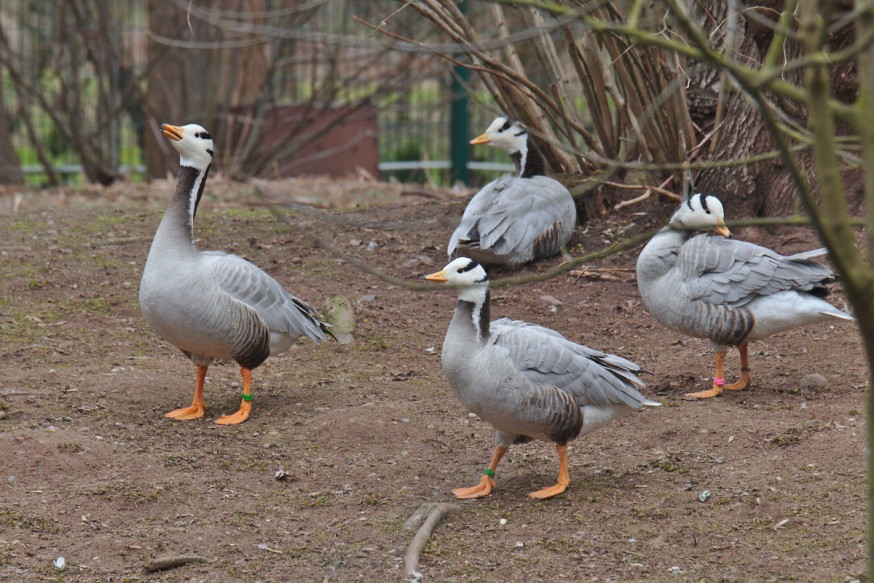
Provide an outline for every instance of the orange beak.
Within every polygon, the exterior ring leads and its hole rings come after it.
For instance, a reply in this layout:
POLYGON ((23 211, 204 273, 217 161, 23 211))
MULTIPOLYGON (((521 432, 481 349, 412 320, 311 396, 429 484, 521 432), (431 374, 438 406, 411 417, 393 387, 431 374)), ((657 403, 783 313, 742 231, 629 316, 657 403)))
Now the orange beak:
POLYGON ((470 141, 470 144, 473 145, 487 144, 491 141, 487 133, 485 133, 470 141))
POLYGON ((430 281, 437 282, 447 282, 445 275, 445 271, 441 269, 441 271, 425 276, 425 279, 430 281))
POLYGON ((164 123, 161 127, 161 130, 164 135, 172 140, 177 141, 182 140, 183 128, 164 123))
POLYGON ((728 239, 732 238, 731 232, 728 228, 724 223, 720 222, 714 229, 716 233, 728 239))

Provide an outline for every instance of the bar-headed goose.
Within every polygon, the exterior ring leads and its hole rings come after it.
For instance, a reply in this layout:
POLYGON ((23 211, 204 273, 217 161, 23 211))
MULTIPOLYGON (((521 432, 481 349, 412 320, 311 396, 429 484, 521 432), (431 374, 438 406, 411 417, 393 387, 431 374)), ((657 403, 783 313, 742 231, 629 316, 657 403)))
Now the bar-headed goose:
POLYGON ((463 405, 495 428, 497 445, 490 463, 478 486, 453 490, 457 498, 474 498, 488 495, 495 486, 494 473, 500 460, 511 444, 536 439, 555 442, 559 457, 559 473, 556 485, 531 493, 533 498, 547 498, 563 492, 570 483, 567 461, 567 442, 643 407, 660 405, 645 398, 637 389, 644 384, 637 376, 641 368, 626 359, 594 350, 572 342, 553 330, 519 321, 500 319, 490 323, 488 279, 485 269, 471 258, 461 257, 452 261, 443 270, 425 277, 430 281, 445 282, 459 287, 458 303, 445 338, 442 354, 442 366, 448 382, 463 405))
POLYGON ((827 253, 824 248, 784 257, 765 247, 732 239, 724 220, 723 205, 714 195, 694 194, 672 216, 668 226, 653 237, 640 254, 636 268, 639 291, 649 311, 659 322, 676 331, 692 336, 711 340, 716 354, 716 371, 711 389, 685 395, 693 400, 718 396, 725 390, 741 390, 751 383, 747 342, 811 323, 832 319, 855 320, 823 299, 830 293, 826 285, 834 281, 833 273, 825 266, 810 259, 827 253), (726 353, 730 346, 738 346, 741 358, 741 380, 726 385, 723 378, 726 353), (703 234, 690 238, 692 230, 714 230, 718 235, 703 234))
POLYGON ((448 254, 451 259, 454 253, 471 257, 483 264, 506 266, 512 268, 562 251, 572 235, 576 220, 576 208, 569 191, 555 179, 545 176, 544 161, 539 152, 530 144, 527 130, 519 124, 498 116, 482 135, 472 140, 471 144, 485 144, 503 149, 509 153, 517 167, 518 175, 501 177, 484 186, 469 202, 459 225, 453 233, 448 246, 448 254))
POLYGON ((179 152, 181 166, 175 190, 154 237, 145 266, 140 289, 140 306, 146 321, 165 340, 182 350, 197 367, 196 388, 191 406, 167 413, 166 417, 182 420, 197 419, 204 415, 203 387, 208 365, 215 359, 234 360, 240 365, 243 384, 241 406, 237 413, 219 418, 216 422, 224 425, 241 423, 248 418, 251 408, 251 370, 263 363, 268 357, 286 351, 298 337, 305 335, 318 342, 326 338, 327 329, 312 307, 285 291, 281 285, 265 272, 242 258, 219 251, 200 252, 196 247, 193 238, 194 220, 213 157, 213 142, 209 133, 201 126, 192 124, 180 127, 162 124, 162 132, 179 152))

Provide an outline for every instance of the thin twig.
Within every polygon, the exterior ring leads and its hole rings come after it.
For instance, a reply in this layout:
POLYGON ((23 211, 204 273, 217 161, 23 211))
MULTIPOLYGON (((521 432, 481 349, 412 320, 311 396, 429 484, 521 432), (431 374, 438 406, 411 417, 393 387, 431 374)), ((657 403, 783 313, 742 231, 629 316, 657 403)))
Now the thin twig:
POLYGON ((153 560, 145 566, 145 572, 150 573, 172 569, 192 563, 206 562, 205 558, 195 555, 182 555, 178 556, 166 557, 153 560))

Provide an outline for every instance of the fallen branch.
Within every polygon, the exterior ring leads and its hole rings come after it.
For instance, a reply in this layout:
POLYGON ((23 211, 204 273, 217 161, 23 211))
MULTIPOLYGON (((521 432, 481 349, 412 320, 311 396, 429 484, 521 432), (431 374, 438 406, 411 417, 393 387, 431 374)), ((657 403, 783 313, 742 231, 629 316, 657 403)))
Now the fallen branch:
POLYGON ((205 558, 195 555, 179 555, 181 556, 163 557, 165 558, 156 559, 146 565, 144 570, 148 573, 151 573, 176 568, 191 563, 207 562, 205 558))
POLYGON ((673 180, 673 176, 669 176, 662 184, 657 187, 653 186, 639 185, 625 185, 606 181, 603 183, 617 188, 632 189, 646 189, 644 193, 638 197, 627 201, 620 202, 613 207, 613 211, 617 211, 624 207, 633 205, 649 198, 653 192, 660 194, 678 202, 683 200, 681 196, 664 188, 673 180))
POLYGON ((445 503, 425 503, 417 510, 405 524, 405 528, 412 530, 427 514, 427 516, 408 547, 405 559, 405 575, 419 579, 422 575, 416 571, 419 557, 435 528, 449 513, 459 510, 459 506, 445 503))

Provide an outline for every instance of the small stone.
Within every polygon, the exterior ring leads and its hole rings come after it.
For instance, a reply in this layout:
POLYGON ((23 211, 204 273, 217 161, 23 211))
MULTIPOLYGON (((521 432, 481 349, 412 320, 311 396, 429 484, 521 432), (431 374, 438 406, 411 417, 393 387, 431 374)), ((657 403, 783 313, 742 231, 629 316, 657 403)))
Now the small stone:
POLYGON ((703 503, 707 501, 711 496, 711 492, 710 494, 709 490, 703 490, 698 496, 698 500, 703 503))
POLYGON ((280 469, 275 472, 275 479, 281 481, 286 479, 288 475, 284 470, 280 469))
POLYGON ((673 566, 668 569, 669 574, 675 574, 673 575, 681 574, 685 571, 679 566, 673 566))
POLYGON ((53 566, 57 569, 62 571, 65 567, 66 562, 64 557, 60 556, 53 561, 53 566))
POLYGON ((502 518, 499 520, 499 524, 502 526, 506 525, 508 521, 506 518, 502 518))
POLYGON ((828 385, 828 381, 825 376, 817 373, 812 373, 804 376, 800 381, 800 385, 803 390, 820 390, 825 389, 828 385))
POLYGON ((515 547, 518 548, 524 548, 524 542, 520 541, 518 541, 515 543, 515 547))
POLYGON ((562 301, 550 295, 541 295, 540 300, 553 306, 563 305, 562 301))

